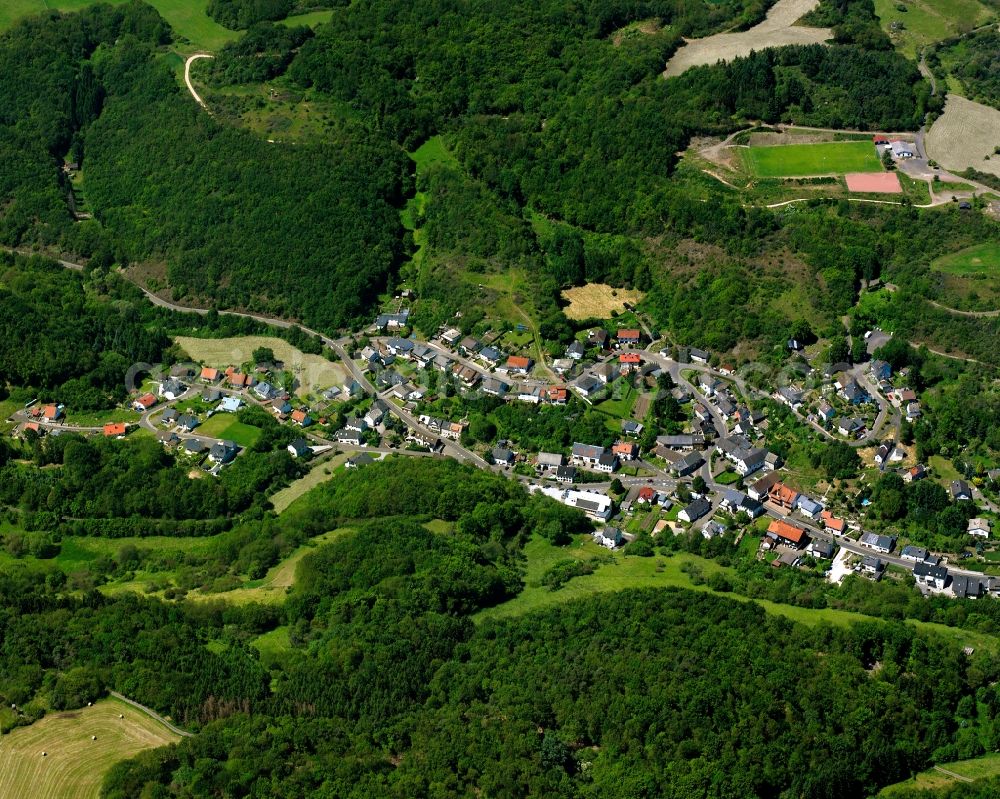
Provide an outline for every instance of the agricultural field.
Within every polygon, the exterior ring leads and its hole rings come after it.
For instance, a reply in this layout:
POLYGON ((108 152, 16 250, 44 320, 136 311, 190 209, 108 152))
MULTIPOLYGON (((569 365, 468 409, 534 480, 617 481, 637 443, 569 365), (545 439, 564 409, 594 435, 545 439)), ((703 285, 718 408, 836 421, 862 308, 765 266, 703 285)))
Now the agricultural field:
POLYGON ((927 154, 947 170, 960 171, 970 167, 980 171, 1000 176, 1000 155, 995 154, 994 149, 1000 145, 1000 110, 948 93, 944 112, 932 125, 925 138, 927 154))
POLYGON ((16 729, 0 739, 0 798, 37 797, 41 799, 97 799, 104 774, 111 766, 144 750, 166 745, 178 740, 178 736, 141 711, 117 699, 110 698, 78 711, 51 714, 30 726, 16 729))
POLYGON ((562 291, 561 296, 569 303, 563 310, 568 318, 578 320, 594 318, 599 319, 610 319, 613 313, 619 313, 625 310, 625 304, 635 305, 645 296, 641 291, 614 287, 605 284, 591 283, 562 291))
POLYGON ((667 78, 680 75, 690 67, 715 63, 720 60, 726 61, 769 47, 823 43, 833 37, 831 29, 800 26, 795 24, 803 16, 816 8, 819 0, 779 0, 768 12, 766 19, 748 31, 737 33, 722 33, 700 39, 688 40, 684 47, 679 48, 667 64, 663 75, 667 78))
POLYGON ((837 175, 852 172, 882 172, 882 166, 875 148, 870 141, 853 142, 833 142, 753 147, 743 150, 747 168, 756 176, 765 178, 837 175))
POLYGON ((214 415, 202 423, 196 430, 198 435, 209 436, 214 438, 230 440, 244 448, 253 446, 259 438, 262 432, 260 428, 238 421, 234 414, 222 412, 214 415))
POLYGON ((989 8, 976 0, 906 0, 902 3, 897 0, 874 0, 875 10, 883 28, 897 48, 908 57, 915 59, 920 49, 926 45, 972 29, 986 22, 992 14, 989 8))
POLYGON ((182 336, 175 336, 174 340, 192 360, 223 369, 231 365, 237 366, 251 361, 254 350, 262 347, 271 348, 276 358, 284 363, 284 369, 294 375, 296 382, 295 395, 302 397, 336 385, 342 385, 347 382, 347 374, 344 367, 319 355, 305 354, 282 339, 264 336, 246 336, 216 339, 206 339, 182 336))
POLYGON ((1000 754, 993 753, 977 758, 941 764, 926 770, 905 781, 883 788, 877 796, 881 799, 890 799, 900 793, 915 790, 929 790, 943 788, 960 782, 965 783, 976 780, 1000 775, 1000 754))

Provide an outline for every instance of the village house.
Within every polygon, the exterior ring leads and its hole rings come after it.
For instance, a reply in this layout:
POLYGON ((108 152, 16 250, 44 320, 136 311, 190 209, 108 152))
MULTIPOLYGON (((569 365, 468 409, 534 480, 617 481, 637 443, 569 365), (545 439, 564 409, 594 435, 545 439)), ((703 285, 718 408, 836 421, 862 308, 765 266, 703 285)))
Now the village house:
POLYGON ((982 518, 974 518, 968 520, 968 534, 972 536, 984 538, 989 538, 991 530, 991 523, 988 519, 982 518))
POLYGON ((186 453, 194 455, 198 455, 204 452, 209 447, 200 440, 192 438, 184 441, 183 448, 186 453))
POLYGON ((968 483, 961 479, 950 482, 950 492, 953 499, 957 501, 972 501, 972 491, 968 483))
POLYGON ((555 359, 552 364, 553 371, 562 376, 572 371, 576 363, 574 360, 566 358, 562 358, 560 359, 555 359))
POLYGON ((691 361, 696 363, 707 364, 711 357, 709 352, 705 350, 693 347, 688 347, 688 355, 691 361))
POLYGON ((496 378, 487 378, 483 380, 481 389, 484 393, 492 396, 501 397, 505 396, 510 389, 510 385, 496 378))
POLYGON ((701 454, 696 451, 691 451, 676 461, 671 466, 671 471, 675 472, 680 478, 691 474, 697 470, 705 461, 701 454))
POLYGON ((335 433, 335 440, 339 443, 354 446, 363 446, 363 439, 360 431, 349 429, 345 427, 335 433))
POLYGON ((904 483, 910 483, 922 479, 926 477, 927 471, 923 464, 918 464, 903 471, 902 476, 904 483))
POLYGON ((706 443, 704 434, 699 433, 697 434, 687 434, 658 436, 656 440, 658 446, 676 450, 687 451, 697 448, 703 448, 706 443))
POLYGON ((735 489, 724 489, 722 493, 722 506, 730 512, 734 514, 741 512, 747 514, 752 520, 758 517, 765 511, 760 502, 751 498, 746 494, 735 489))
POLYGON ((481 378, 481 374, 476 370, 471 367, 462 364, 456 363, 453 370, 454 374, 458 377, 460 381, 466 388, 473 388, 481 378))
POLYGON ((626 374, 634 371, 638 371, 642 364, 642 360, 641 355, 637 352, 622 352, 619 356, 619 366, 622 374, 626 374))
POLYGON ((568 404, 568 391, 565 387, 553 385, 544 390, 544 394, 545 398, 550 404, 559 406, 568 404))
POLYGON ((238 451, 237 445, 232 440, 221 440, 212 445, 209 451, 209 460, 217 464, 222 465, 228 464, 234 460, 238 451))
POLYGON ((613 382, 620 375, 618 365, 612 361, 601 363, 594 367, 593 373, 601 383, 606 385, 613 382))
POLYGON ((854 418, 847 418, 839 420, 837 430, 843 436, 854 438, 858 437, 864 429, 865 425, 860 419, 854 418))
POLYGON ((219 381, 221 374, 220 370, 212 367, 202 367, 200 374, 200 380, 205 383, 209 384, 213 384, 219 381))
POLYGON ((766 535, 771 538, 779 544, 783 544, 791 546, 797 549, 804 547, 808 540, 808 536, 803 528, 781 519, 773 519, 768 527, 766 535))
POLYGON ((404 338, 394 337, 386 340, 386 347, 393 356, 406 359, 410 358, 414 349, 415 344, 412 340, 404 338))
POLYGON ((584 398, 588 398, 600 391, 603 387, 603 383, 593 375, 589 374, 585 374, 578 378, 571 386, 576 391, 584 398))
POLYGON ((915 564, 913 570, 915 581, 919 584, 934 588, 940 590, 944 588, 948 579, 948 574, 947 570, 944 566, 934 565, 922 561, 915 564))
POLYGON ((906 414, 908 421, 922 417, 922 409, 919 402, 914 401, 906 404, 906 414))
POLYGON ((169 448, 177 445, 180 441, 179 436, 172 429, 167 431, 161 431, 157 432, 157 439, 162 445, 169 448))
POLYGON ((192 432, 199 424, 198 418, 192 414, 180 414, 176 416, 175 422, 175 426, 183 432, 192 432))
POLYGON ((620 546, 624 543, 624 539, 621 530, 615 527, 607 526, 596 530, 593 534, 594 542, 609 549, 614 549, 620 546))
POLYGON ((469 336, 462 339, 458 345, 458 349, 461 354, 468 356, 473 356, 477 354, 483 346, 481 342, 472 336, 469 336))
POLYGON ((546 390, 541 386, 524 383, 519 385, 517 392, 517 400, 537 405, 541 403, 544 398, 546 390))
POLYGON ((236 413, 241 408, 243 404, 242 400, 238 396, 231 395, 223 398, 218 407, 218 410, 222 412, 236 413))
POLYGON ((863 556, 859 566, 859 571, 873 581, 877 581, 881 579, 885 568, 885 563, 880 559, 874 556, 863 556))
POLYGON ((134 400, 133 406, 136 411, 141 412, 147 411, 156 405, 157 399, 155 395, 147 392, 134 400))
POLYGON ((619 346, 635 346, 639 344, 641 340, 641 331, 637 329, 618 329, 616 336, 616 341, 619 346))
POLYGON ((290 442, 287 448, 288 452, 295 458, 303 457, 311 453, 311 449, 305 439, 301 438, 298 438, 290 442))
POLYGON ((836 535, 842 535, 846 529, 846 521, 836 517, 828 510, 823 509, 820 514, 820 518, 825 530, 836 535))
POLYGON ((817 539, 812 540, 807 548, 807 553, 818 559, 831 559, 834 551, 834 543, 817 539))
POLYGON ((508 374, 526 376, 531 370, 533 363, 532 359, 522 356, 511 355, 507 360, 504 369, 508 374))
POLYGON ((747 493, 751 498, 760 502, 766 501, 773 486, 780 484, 780 474, 773 472, 762 477, 751 485, 748 489, 747 493))
POLYGON ((611 517, 613 510, 613 501, 607 495, 597 492, 533 485, 528 488, 532 492, 539 492, 563 504, 583 511, 589 518, 599 521, 607 521, 611 517))
POLYGON ((292 411, 291 416, 291 421, 301 427, 306 427, 312 424, 312 419, 306 410, 302 409, 297 409, 292 411))
POLYGON ((836 416, 836 412, 832 405, 824 401, 818 406, 818 417, 824 422, 828 423, 836 416))
POLYGON ((367 425, 371 428, 377 427, 384 419, 388 411, 388 406, 381 399, 376 399, 366 413, 364 419, 367 425))
POLYGON ((619 442, 612 447, 612 451, 621 461, 630 461, 639 457, 639 448, 637 444, 625 442, 619 442))
POLYGON ((103 427, 103 433, 104 437, 122 438, 127 434, 127 424, 123 423, 106 423, 103 427))
POLYGON ((799 497, 799 493, 779 482, 775 482, 767 492, 767 503, 780 511, 786 513, 790 513, 795 507, 799 497))
POLYGON ((632 437, 638 437, 642 434, 644 427, 643 423, 631 420, 622 420, 621 425, 621 432, 625 435, 632 437))
POLYGON ((820 516, 823 510, 823 506, 818 502, 807 496, 800 494, 797 504, 797 508, 802 515, 814 519, 820 516))
POLYGON ((913 545, 908 545, 903 547, 900 553, 900 559, 916 562, 922 562, 926 560, 928 552, 925 548, 913 545))
POLYGON ((576 361, 582 360, 586 353, 586 347, 582 342, 574 340, 567 348, 565 353, 567 358, 576 361))
POLYGON ((160 396, 169 401, 177 399, 187 390, 187 386, 175 378, 169 378, 160 383, 159 392, 160 396))
POLYGON ((603 350, 608 348, 610 336, 608 332, 602 328, 595 328, 587 332, 586 344, 590 347, 597 347, 603 350))
POLYGON ((494 369, 504 359, 504 355, 496 348, 492 346, 486 346, 480 350, 477 357, 485 364, 494 369))
POLYGON ((561 465, 556 468, 555 478, 558 482, 566 484, 572 484, 575 480, 577 470, 575 466, 561 465))
POLYGON ((712 508, 711 502, 704 498, 698 498, 690 502, 690 503, 678 512, 678 519, 685 522, 692 523, 702 518, 711 512, 712 508))
POLYGON ((887 380, 891 377, 892 371, 890 364, 889 364, 883 360, 871 360, 869 367, 870 374, 878 381, 887 380))
POLYGON ((516 460, 516 455, 512 450, 501 447, 497 447, 492 450, 491 455, 494 463, 501 466, 508 467, 513 466, 516 460))
POLYGON ((564 465, 565 461, 565 457, 560 453, 539 452, 535 459, 536 469, 542 471, 554 469, 564 465))
POLYGON ((983 590, 983 583, 982 578, 956 574, 952 575, 951 591, 956 598, 978 599, 982 594, 983 590))
POLYGON ((345 469, 353 469, 374 464, 375 460, 372 456, 365 452, 354 455, 345 462, 345 469))
POLYGON ((407 326, 410 313, 410 309, 402 309, 396 313, 379 314, 376 318, 374 325, 377 330, 393 330, 403 328, 407 326))
POLYGON ((457 342, 462 338, 462 333, 457 329, 453 328, 449 328, 440 333, 440 338, 443 343, 450 347, 454 347, 457 342))
POLYGON ((884 554, 890 553, 894 547, 896 542, 895 537, 869 532, 864 532, 858 540, 859 544, 884 554))

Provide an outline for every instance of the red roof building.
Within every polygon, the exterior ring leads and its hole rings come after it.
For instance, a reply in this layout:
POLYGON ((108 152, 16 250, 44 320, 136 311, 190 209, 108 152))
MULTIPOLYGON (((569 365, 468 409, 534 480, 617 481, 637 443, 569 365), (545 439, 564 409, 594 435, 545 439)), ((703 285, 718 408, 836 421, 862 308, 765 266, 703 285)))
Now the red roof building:
POLYGON ((216 382, 220 376, 219 370, 211 367, 203 367, 200 375, 200 379, 207 382, 216 382))
POLYGON ((643 486, 638 493, 637 497, 637 501, 643 503, 651 503, 655 500, 657 492, 651 486, 643 486))
POLYGON ((146 393, 136 399, 135 402, 136 407, 143 410, 147 410, 151 408, 156 404, 157 400, 156 396, 151 393, 146 393))
POLYGON ((529 358, 522 356, 510 356, 507 361, 507 366, 508 370, 527 372, 531 365, 531 361, 529 358))
POLYGON ((103 428, 103 434, 107 437, 118 437, 126 435, 127 427, 125 423, 106 423, 103 428))
POLYGON ((637 444, 620 442, 615 444, 612 448, 613 453, 623 460, 632 460, 639 456, 639 448, 637 444))
POLYGON ((641 332, 637 329, 620 329, 617 331, 616 340, 621 344, 634 344, 639 342, 641 337, 641 332))
POLYGON ((620 364, 624 365, 635 366, 641 365, 642 360, 639 352, 624 352, 620 354, 619 359, 620 364))
POLYGON ((546 399, 553 404, 565 404, 568 400, 568 391, 565 387, 559 386, 552 386, 546 389, 546 399))
POLYGON ((783 520, 775 519, 770 524, 767 531, 782 542, 792 544, 797 547, 801 545, 805 537, 806 533, 804 529, 783 520))
POLYGON ((61 408, 54 404, 48 404, 43 407, 42 412, 43 417, 48 420, 56 420, 62 417, 63 413, 61 408))

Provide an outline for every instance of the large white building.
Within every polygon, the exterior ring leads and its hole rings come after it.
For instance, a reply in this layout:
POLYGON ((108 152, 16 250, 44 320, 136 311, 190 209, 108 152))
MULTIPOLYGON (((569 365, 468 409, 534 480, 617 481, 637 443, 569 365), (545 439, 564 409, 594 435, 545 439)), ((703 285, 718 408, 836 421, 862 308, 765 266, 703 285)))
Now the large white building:
POLYGON ((607 495, 595 492, 575 490, 544 486, 531 486, 530 491, 539 492, 568 506, 581 510, 594 520, 607 521, 612 516, 613 502, 607 495))

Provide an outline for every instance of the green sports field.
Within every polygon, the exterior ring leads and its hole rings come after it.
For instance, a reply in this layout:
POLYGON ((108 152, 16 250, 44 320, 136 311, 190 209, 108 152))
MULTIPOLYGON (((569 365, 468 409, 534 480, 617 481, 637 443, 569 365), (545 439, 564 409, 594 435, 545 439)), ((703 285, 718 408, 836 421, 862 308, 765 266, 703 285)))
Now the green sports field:
POLYGON ((798 177, 843 174, 851 172, 882 172, 882 166, 873 144, 869 141, 837 142, 768 146, 753 146, 744 151, 747 169, 757 177, 798 177))
POLYGON ((178 736, 149 716, 117 699, 105 699, 90 707, 70 712, 54 712, 30 726, 17 729, 0 739, 0 798, 35 797, 47 799, 97 799, 104 775, 115 763, 135 755, 142 750, 166 745, 178 740, 178 736))

